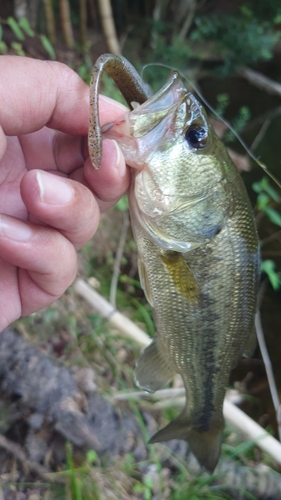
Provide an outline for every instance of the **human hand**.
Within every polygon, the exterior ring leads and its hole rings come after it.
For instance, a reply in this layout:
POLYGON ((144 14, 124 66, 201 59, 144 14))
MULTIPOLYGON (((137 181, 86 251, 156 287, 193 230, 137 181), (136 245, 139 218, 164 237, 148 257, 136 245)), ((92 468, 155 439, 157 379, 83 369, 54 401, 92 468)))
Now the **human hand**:
MULTIPOLYGON (((122 153, 114 141, 103 140, 103 154, 100 170, 94 169, 88 156, 86 136, 88 131, 89 109, 89 88, 71 69, 60 63, 41 61, 14 56, 0 56, 0 297, 0 332, 13 321, 24 315, 28 315, 50 304, 60 296, 75 278, 77 269, 77 250, 83 246, 94 234, 98 226, 100 213, 114 204, 128 190, 129 176, 122 153)), ((100 125, 119 119, 124 113, 125 107, 109 98, 100 97, 100 125)))

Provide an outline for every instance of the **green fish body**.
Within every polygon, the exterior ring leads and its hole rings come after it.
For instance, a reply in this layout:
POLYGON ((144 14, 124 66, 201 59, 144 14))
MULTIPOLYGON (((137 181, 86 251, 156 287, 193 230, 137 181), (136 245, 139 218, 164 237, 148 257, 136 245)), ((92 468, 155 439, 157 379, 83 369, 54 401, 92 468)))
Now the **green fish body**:
POLYGON ((254 322, 259 278, 259 246, 252 209, 243 183, 224 146, 215 135, 202 107, 192 94, 186 90, 178 74, 174 72, 161 90, 128 113, 123 120, 106 128, 105 136, 116 139, 123 151, 127 164, 133 167, 129 200, 132 225, 138 251, 140 281, 152 309, 157 333, 152 342, 144 351, 136 367, 136 380, 139 387, 153 392, 165 386, 177 372, 181 375, 186 392, 186 406, 180 415, 152 437, 151 442, 165 441, 176 438, 187 440, 200 465, 213 472, 219 458, 223 425, 222 407, 230 373, 243 354, 247 354, 253 349, 255 334, 254 322))

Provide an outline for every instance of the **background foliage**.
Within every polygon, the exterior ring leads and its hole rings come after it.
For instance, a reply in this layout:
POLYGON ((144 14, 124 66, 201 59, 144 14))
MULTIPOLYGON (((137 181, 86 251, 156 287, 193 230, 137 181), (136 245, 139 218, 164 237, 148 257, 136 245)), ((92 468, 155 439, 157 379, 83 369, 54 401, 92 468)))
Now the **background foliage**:
MULTIPOLYGON (((112 16, 104 14, 105 0, 0 0, 0 53, 59 60, 71 66, 85 81, 89 82, 92 64, 99 55, 113 49, 108 34, 113 25, 115 32, 115 50, 123 53, 141 71, 145 64, 144 75, 154 89, 158 89, 172 68, 182 72, 190 89, 199 88, 216 113, 210 112, 216 131, 234 151, 238 167, 241 171, 254 207, 262 247, 264 296, 262 315, 266 337, 279 389, 281 385, 280 295, 281 239, 280 190, 248 156, 234 134, 218 120, 218 114, 228 120, 250 148, 280 180, 281 88, 281 0, 236 0, 229 2, 219 0, 111 0, 112 16), (254 71, 254 81, 249 78, 249 69, 254 71)), ((69 500, 108 499, 170 499, 267 498, 247 493, 247 484, 235 492, 225 490, 226 478, 199 474, 171 451, 163 457, 162 448, 147 447, 147 459, 138 461, 132 453, 112 462, 100 459, 94 449, 82 454, 68 443, 60 460, 51 461, 53 484, 42 484, 42 480, 17 465, 20 471, 17 476, 12 474, 15 461, 0 462, 0 499, 2 491, 5 500, 63 498, 69 500), (9 496, 12 491, 26 496, 9 496)), ((106 324, 82 304, 77 305, 77 298, 71 288, 54 306, 16 324, 18 330, 52 356, 68 366, 94 367, 100 392, 134 390, 133 367, 140 351, 134 345, 114 336, 106 324)), ((127 203, 124 197, 115 209, 103 217, 97 238, 83 249, 80 258, 80 275, 94 280, 101 293, 108 297, 119 236, 124 224, 127 203)), ((117 293, 117 307, 152 335, 154 329, 150 309, 145 300, 138 280, 135 244, 129 231, 122 255, 117 293)), ((244 399, 244 408, 258 421, 276 433, 276 420, 259 352, 255 352, 255 362, 238 368, 230 381, 248 396, 244 399)), ((276 468, 275 464, 251 443, 239 445, 242 437, 227 427, 224 438, 223 458, 234 458, 235 467, 249 466, 258 469, 260 462, 276 468)), ((149 423, 172 418, 177 412, 172 408, 157 412, 148 401, 137 403, 130 401, 122 404, 132 412, 138 422, 145 442, 149 423)), ((0 405, 0 430, 23 445, 28 416, 22 417, 21 433, 13 425, 0 405)), ((103 93, 120 100, 120 95, 110 79, 105 76, 103 93)))

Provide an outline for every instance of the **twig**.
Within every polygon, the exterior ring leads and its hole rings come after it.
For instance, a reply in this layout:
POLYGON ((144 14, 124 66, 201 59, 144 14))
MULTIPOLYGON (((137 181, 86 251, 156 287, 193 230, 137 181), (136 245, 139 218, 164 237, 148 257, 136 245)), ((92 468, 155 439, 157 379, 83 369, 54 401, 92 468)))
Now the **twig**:
POLYGON ((87 0, 80 0, 80 17, 79 21, 80 27, 80 41, 83 48, 87 47, 86 46, 87 40, 87 0))
POLYGON ((268 381, 273 403, 275 409, 278 427, 279 439, 281 442, 281 415, 279 395, 277 390, 271 363, 264 337, 260 316, 260 312, 258 311, 255 318, 255 323, 258 341, 263 360, 265 367, 268 381))
POLYGON ((45 10, 46 24, 48 36, 52 44, 56 44, 56 36, 55 23, 53 7, 52 2, 51 0, 43 0, 44 8, 45 10))
POLYGON ((115 401, 126 401, 130 399, 139 399, 143 397, 148 397, 154 399, 159 399, 174 398, 180 396, 185 395, 185 388, 181 387, 182 388, 175 388, 161 389, 154 393, 149 393, 140 390, 136 391, 123 391, 115 393, 110 395, 110 399, 112 399, 115 401))
POLYGON ((247 415, 240 409, 225 399, 224 401, 223 412, 226 419, 241 430, 246 434, 252 439, 256 440, 255 444, 260 448, 265 451, 279 464, 281 464, 281 447, 280 442, 272 436, 264 429, 247 415))
POLYGON ((5 449, 6 451, 10 453, 25 466, 28 467, 29 470, 34 472, 46 479, 50 471, 44 467, 36 463, 29 460, 20 445, 8 439, 2 435, 0 435, 0 447, 5 449))
POLYGON ((265 123, 263 122, 269 119, 271 123, 275 118, 281 114, 281 106, 277 106, 279 107, 274 107, 274 109, 272 109, 266 112, 261 114, 254 118, 246 124, 243 130, 243 132, 248 132, 250 131, 259 125, 265 123))
POLYGON ((262 247, 270 242, 276 240, 274 239, 279 239, 280 242, 279 236, 280 238, 281 234, 281 230, 278 230, 262 240, 261 239, 261 243, 262 247))
POLYGON ((281 84, 267 77, 261 73, 246 67, 242 70, 240 74, 247 80, 252 84, 261 89, 261 90, 265 90, 266 92, 280 96, 281 94, 281 84))
POLYGON ((67 48, 73 48, 74 44, 74 40, 72 27, 71 20, 70 11, 69 0, 60 0, 59 4, 60 6, 60 12, 61 16, 62 28, 63 33, 67 48))
POLYGON ((263 124, 255 138, 250 147, 250 150, 253 151, 256 149, 262 140, 271 123, 272 120, 268 118, 268 119, 265 120, 263 124))
MULTIPOLYGON (((224 401, 223 410, 224 418, 248 436, 249 439, 256 440, 255 445, 265 451, 279 464, 281 464, 281 444, 264 429, 230 401, 226 397, 224 401)), ((143 391, 120 392, 110 397, 113 399, 119 401, 130 399, 138 399, 143 397, 157 399, 164 399, 164 406, 162 403, 161 407, 166 406, 164 407, 174 406, 183 407, 185 403, 185 397, 178 397, 185 394, 185 388, 180 388, 174 389, 170 389, 160 390, 153 394, 149 394, 143 391)))
POLYGON ((121 262, 123 255, 129 224, 129 215, 128 210, 123 212, 123 223, 117 250, 114 265, 113 273, 111 282, 110 293, 110 302, 115 309, 116 307, 116 295, 121 262))
POLYGON ((105 299, 97 292, 90 287, 83 279, 77 279, 74 285, 75 291, 80 295, 105 319, 114 327, 118 329, 124 336, 131 338, 144 347, 148 345, 151 341, 149 336, 128 318, 119 312, 105 299))
POLYGON ((188 13, 184 15, 186 15, 186 17, 184 23, 178 35, 183 42, 192 24, 194 17, 196 9, 196 0, 191 0, 189 3, 188 9, 188 13))
POLYGON ((117 36, 114 22, 110 0, 99 0, 98 2, 103 30, 109 50, 112 54, 121 55, 121 51, 117 36))

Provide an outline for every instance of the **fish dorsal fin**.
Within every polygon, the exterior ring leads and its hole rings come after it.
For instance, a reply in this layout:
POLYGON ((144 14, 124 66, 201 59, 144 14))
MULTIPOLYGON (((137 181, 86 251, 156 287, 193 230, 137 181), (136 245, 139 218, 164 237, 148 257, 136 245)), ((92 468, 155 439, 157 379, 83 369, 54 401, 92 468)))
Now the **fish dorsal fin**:
POLYGON ((137 364, 135 372, 135 379, 138 386, 143 389, 149 392, 153 392, 166 386, 174 376, 176 372, 175 368, 170 363, 167 355, 161 347, 161 344, 157 336, 143 352, 137 364))
POLYGON ((161 255, 161 259, 165 266, 173 282, 176 289, 180 292, 182 296, 186 298, 188 302, 196 303, 199 299, 199 294, 200 290, 196 280, 189 266, 185 261, 181 253, 175 252, 166 252, 165 254, 161 255))

